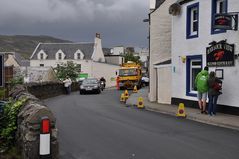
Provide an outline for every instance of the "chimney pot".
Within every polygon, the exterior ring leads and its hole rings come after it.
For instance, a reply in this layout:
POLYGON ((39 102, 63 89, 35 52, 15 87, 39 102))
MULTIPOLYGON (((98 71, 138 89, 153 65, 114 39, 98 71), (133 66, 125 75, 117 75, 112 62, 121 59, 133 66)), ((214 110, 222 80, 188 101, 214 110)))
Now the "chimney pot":
POLYGON ((96 37, 99 38, 100 38, 100 33, 96 33, 96 37))

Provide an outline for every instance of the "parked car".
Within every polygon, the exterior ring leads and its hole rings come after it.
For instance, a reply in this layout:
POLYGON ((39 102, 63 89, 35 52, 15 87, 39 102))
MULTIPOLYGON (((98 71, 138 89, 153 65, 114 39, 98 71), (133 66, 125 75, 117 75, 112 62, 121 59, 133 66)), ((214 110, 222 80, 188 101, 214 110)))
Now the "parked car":
POLYGON ((148 86, 149 84, 149 78, 147 76, 143 76, 141 79, 142 85, 144 86, 148 86))
POLYGON ((99 94, 101 93, 100 81, 96 78, 88 78, 83 80, 81 85, 78 87, 80 87, 79 92, 80 90, 80 94, 84 94, 88 92, 91 92, 99 94))

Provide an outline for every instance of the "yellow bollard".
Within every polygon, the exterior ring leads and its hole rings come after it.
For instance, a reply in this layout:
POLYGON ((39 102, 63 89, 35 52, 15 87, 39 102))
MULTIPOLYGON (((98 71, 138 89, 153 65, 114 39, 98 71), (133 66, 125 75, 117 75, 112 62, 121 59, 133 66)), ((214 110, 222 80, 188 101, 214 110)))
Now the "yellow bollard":
POLYGON ((124 95, 126 101, 129 97, 129 95, 128 90, 125 90, 124 95))
POLYGON ((179 117, 184 117, 185 119, 186 116, 184 103, 180 103, 178 107, 178 110, 176 116, 179 117))
POLYGON ((133 91, 133 93, 137 93, 138 92, 137 87, 135 84, 133 91))
POLYGON ((124 93, 122 93, 120 98, 120 102, 125 102, 125 98, 124 93))
POLYGON ((142 97, 139 97, 137 103, 137 108, 141 109, 145 108, 144 105, 144 101, 142 97))

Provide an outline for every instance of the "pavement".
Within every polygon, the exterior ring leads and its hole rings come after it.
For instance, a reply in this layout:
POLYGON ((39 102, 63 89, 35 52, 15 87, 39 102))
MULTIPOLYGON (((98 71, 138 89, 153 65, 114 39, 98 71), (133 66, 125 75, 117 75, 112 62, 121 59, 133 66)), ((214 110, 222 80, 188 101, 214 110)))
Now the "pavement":
MULTIPOLYGON (((186 116, 187 119, 199 122, 217 126, 227 128, 233 129, 239 131, 239 116, 227 114, 219 113, 218 112, 216 116, 204 115, 206 114, 201 114, 200 110, 195 108, 190 108, 185 106, 185 110, 187 117, 186 116)), ((139 90, 138 93, 132 93, 130 90, 130 96, 126 103, 126 105, 131 106, 136 106, 138 97, 143 97, 144 101, 145 109, 151 111, 153 111, 165 114, 171 115, 176 117, 177 109, 178 111, 178 106, 176 105, 165 104, 161 104, 154 102, 150 102, 148 99, 148 89, 147 87, 139 90)))

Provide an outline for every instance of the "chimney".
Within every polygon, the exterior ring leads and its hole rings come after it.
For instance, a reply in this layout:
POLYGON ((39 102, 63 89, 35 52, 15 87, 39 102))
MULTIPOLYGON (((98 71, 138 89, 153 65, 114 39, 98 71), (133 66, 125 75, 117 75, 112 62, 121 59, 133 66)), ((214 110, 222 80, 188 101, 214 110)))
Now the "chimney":
POLYGON ((100 33, 96 33, 96 37, 100 39, 100 33))

